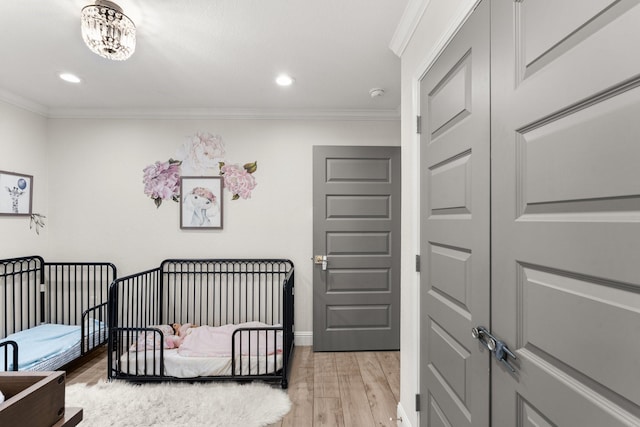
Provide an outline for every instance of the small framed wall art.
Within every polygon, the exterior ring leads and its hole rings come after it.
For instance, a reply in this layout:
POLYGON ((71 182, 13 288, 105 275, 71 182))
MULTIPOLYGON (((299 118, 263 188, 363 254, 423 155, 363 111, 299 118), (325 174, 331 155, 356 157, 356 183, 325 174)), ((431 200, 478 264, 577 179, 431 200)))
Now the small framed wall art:
POLYGON ((223 223, 222 177, 196 176, 183 176, 180 180, 180 192, 181 196, 180 211, 180 229, 223 229, 223 223))
POLYGON ((32 211, 33 187, 33 176, 11 172, 4 171, 0 171, 0 215, 22 215, 26 216, 31 215, 32 211))

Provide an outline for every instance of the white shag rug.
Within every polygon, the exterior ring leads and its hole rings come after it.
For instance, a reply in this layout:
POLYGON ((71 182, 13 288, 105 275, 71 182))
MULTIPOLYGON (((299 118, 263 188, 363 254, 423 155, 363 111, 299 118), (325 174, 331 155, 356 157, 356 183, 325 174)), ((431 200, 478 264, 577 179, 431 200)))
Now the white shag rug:
POLYGON ((255 427, 264 426, 278 421, 290 410, 291 402, 285 390, 266 384, 257 382, 244 384, 232 383, 155 383, 139 385, 118 381, 102 382, 95 385, 75 384, 67 386, 65 392, 65 407, 83 407, 83 420, 80 425, 84 427, 124 427, 128 426, 181 427, 222 427, 232 426, 255 427))

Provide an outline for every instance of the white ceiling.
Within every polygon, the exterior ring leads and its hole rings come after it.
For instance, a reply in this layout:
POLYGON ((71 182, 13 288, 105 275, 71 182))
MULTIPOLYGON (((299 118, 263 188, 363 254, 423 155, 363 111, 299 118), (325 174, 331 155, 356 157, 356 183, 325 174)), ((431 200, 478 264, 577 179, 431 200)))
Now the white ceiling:
POLYGON ((202 113, 206 114, 321 115, 359 115, 375 117, 398 117, 400 101, 400 59, 388 48, 409 0, 115 0, 136 25, 138 42, 133 57, 122 62, 103 59, 84 46, 80 33, 80 10, 93 0, 1 0, 0 5, 0 98, 18 104, 52 117, 68 116, 202 113), (284 71, 297 79, 293 86, 284 89, 274 84, 275 77, 284 71), (78 86, 58 79, 60 72, 72 72, 83 80, 78 86), (384 88, 385 96, 373 98, 369 95, 370 88, 384 88))

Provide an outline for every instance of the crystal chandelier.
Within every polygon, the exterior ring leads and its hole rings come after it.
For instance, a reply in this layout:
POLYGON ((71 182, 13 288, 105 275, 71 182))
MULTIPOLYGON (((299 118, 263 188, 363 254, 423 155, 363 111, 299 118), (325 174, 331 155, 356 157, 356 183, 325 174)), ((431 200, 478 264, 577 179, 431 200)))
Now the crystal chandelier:
POLYGON ((84 7, 81 12, 81 30, 83 39, 91 51, 105 58, 113 60, 125 60, 131 56, 135 50, 136 36, 136 29, 134 24, 131 19, 124 15, 121 8, 116 4, 110 1, 104 0, 97 0, 94 5, 89 5, 84 7))

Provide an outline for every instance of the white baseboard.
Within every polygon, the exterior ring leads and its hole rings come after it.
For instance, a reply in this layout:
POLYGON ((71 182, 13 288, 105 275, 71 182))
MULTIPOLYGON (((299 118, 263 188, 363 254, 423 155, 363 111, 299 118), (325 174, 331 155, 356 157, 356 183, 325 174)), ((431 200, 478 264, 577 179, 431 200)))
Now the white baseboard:
POLYGON ((398 403, 397 408, 397 426, 400 427, 412 427, 411 422, 410 424, 409 418, 404 410, 401 403, 398 403))
POLYGON ((312 346, 313 344, 313 336, 312 338, 313 333, 310 331, 295 331, 294 334, 295 345, 298 346, 312 346))

